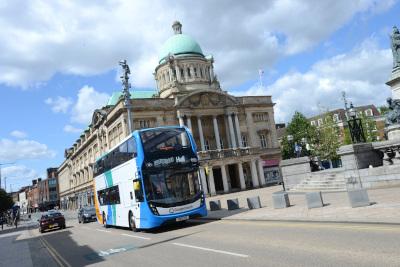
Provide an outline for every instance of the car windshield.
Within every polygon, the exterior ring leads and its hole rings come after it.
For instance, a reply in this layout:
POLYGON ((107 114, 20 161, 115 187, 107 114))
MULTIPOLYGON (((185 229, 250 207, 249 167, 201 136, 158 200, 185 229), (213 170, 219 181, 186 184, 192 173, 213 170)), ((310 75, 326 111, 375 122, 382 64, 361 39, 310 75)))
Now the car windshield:
POLYGON ((167 170, 152 172, 145 174, 145 178, 144 180, 146 196, 147 200, 155 203, 166 204, 173 204, 190 200, 194 198, 200 194, 200 188, 197 171, 192 170, 188 171, 178 171, 169 169, 167 170))
POLYGON ((83 212, 88 213, 94 213, 95 212, 95 208, 93 207, 84 207, 83 210, 83 212))

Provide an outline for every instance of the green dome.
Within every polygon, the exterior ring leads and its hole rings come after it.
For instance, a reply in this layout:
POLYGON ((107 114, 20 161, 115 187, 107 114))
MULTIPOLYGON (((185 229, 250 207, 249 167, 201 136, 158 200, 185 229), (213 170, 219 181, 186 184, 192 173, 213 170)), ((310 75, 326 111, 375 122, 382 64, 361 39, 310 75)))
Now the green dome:
POLYGON ((167 40, 163 46, 159 55, 160 64, 165 58, 167 58, 169 54, 177 55, 188 54, 195 54, 199 55, 204 56, 202 51, 199 45, 193 38, 188 35, 184 34, 175 34, 167 40))
MULTIPOLYGON (((154 91, 146 90, 148 91, 130 91, 131 97, 131 99, 135 99, 152 98, 158 92, 154 91)), ((122 96, 122 92, 118 91, 119 92, 114 92, 109 99, 107 103, 107 106, 113 106, 117 104, 119 100, 122 96)))

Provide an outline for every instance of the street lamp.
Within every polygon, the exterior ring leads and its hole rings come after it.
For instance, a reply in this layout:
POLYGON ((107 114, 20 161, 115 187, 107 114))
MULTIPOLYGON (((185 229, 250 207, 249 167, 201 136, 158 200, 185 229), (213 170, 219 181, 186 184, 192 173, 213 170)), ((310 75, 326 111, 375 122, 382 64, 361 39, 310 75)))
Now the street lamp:
POLYGON ((348 116, 348 121, 349 130, 351 135, 352 143, 362 143, 366 142, 366 140, 363 129, 362 125, 362 121, 361 118, 357 118, 357 112, 352 103, 350 103, 350 108, 347 112, 348 116))
MULTIPOLYGON (((354 107, 352 101, 350 104, 350 108, 347 112, 348 118, 348 123, 349 129, 351 136, 352 142, 353 144, 358 143, 365 143, 366 141, 362 125, 362 122, 360 118, 357 118, 357 113, 355 108, 354 107)), ((362 188, 362 183, 359 171, 358 163, 358 159, 356 158, 355 164, 356 164, 357 171, 360 188, 362 188)))
POLYGON ((123 87, 122 93, 124 100, 124 105, 127 110, 128 121, 128 125, 129 133, 132 133, 131 116, 131 107, 132 109, 131 101, 131 97, 129 89, 131 88, 131 84, 129 82, 129 75, 131 74, 129 66, 126 60, 119 61, 119 65, 123 68, 123 73, 120 77, 122 81, 123 87))

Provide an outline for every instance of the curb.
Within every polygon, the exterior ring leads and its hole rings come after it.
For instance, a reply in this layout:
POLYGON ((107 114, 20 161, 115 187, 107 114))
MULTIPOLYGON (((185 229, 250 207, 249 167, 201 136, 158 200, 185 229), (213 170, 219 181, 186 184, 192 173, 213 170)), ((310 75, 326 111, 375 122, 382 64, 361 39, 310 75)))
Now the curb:
POLYGON ((296 219, 291 220, 289 219, 239 219, 231 218, 233 219, 227 218, 221 218, 218 220, 235 221, 244 221, 265 222, 285 222, 302 223, 306 222, 307 223, 327 223, 348 224, 366 224, 373 225, 371 224, 385 225, 400 226, 400 221, 399 223, 387 222, 381 222, 377 221, 377 222, 356 221, 336 220, 331 220, 333 221, 327 220, 310 220, 304 219, 306 220, 296 219))

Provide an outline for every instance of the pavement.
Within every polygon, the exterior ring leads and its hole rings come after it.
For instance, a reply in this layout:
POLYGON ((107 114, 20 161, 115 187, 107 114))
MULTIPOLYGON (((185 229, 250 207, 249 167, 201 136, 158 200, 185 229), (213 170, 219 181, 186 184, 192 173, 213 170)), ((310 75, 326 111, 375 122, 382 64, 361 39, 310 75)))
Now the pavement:
POLYGON ((305 194, 297 192, 293 193, 289 193, 290 207, 282 209, 274 209, 272 199, 272 194, 282 190, 282 186, 271 186, 262 188, 215 196, 207 198, 207 205, 209 210, 209 200, 220 200, 222 209, 218 211, 210 211, 206 219, 239 220, 258 220, 270 221, 274 220, 287 221, 351 222, 400 224, 400 187, 376 189, 367 190, 371 206, 352 208, 350 205, 347 192, 331 192, 321 193, 325 206, 320 208, 308 209, 306 201, 305 194), (258 209, 248 210, 246 198, 260 196, 262 208, 258 209), (234 199, 238 197, 240 209, 229 211, 227 208, 227 199, 234 199))
POLYGON ((50 231, 42 234, 36 228, 20 230, 0 235, 0 266, 105 266, 161 266, 165 267, 188 266, 217 266, 221 267, 246 266, 351 266, 399 266, 400 258, 400 243, 398 239, 400 232, 400 225, 320 223, 306 222, 236 221, 229 220, 207 221, 190 221, 183 224, 172 225, 149 231, 133 232, 128 229, 111 227, 106 229, 97 222, 82 224, 78 224, 77 220, 68 220, 66 229, 50 231))

